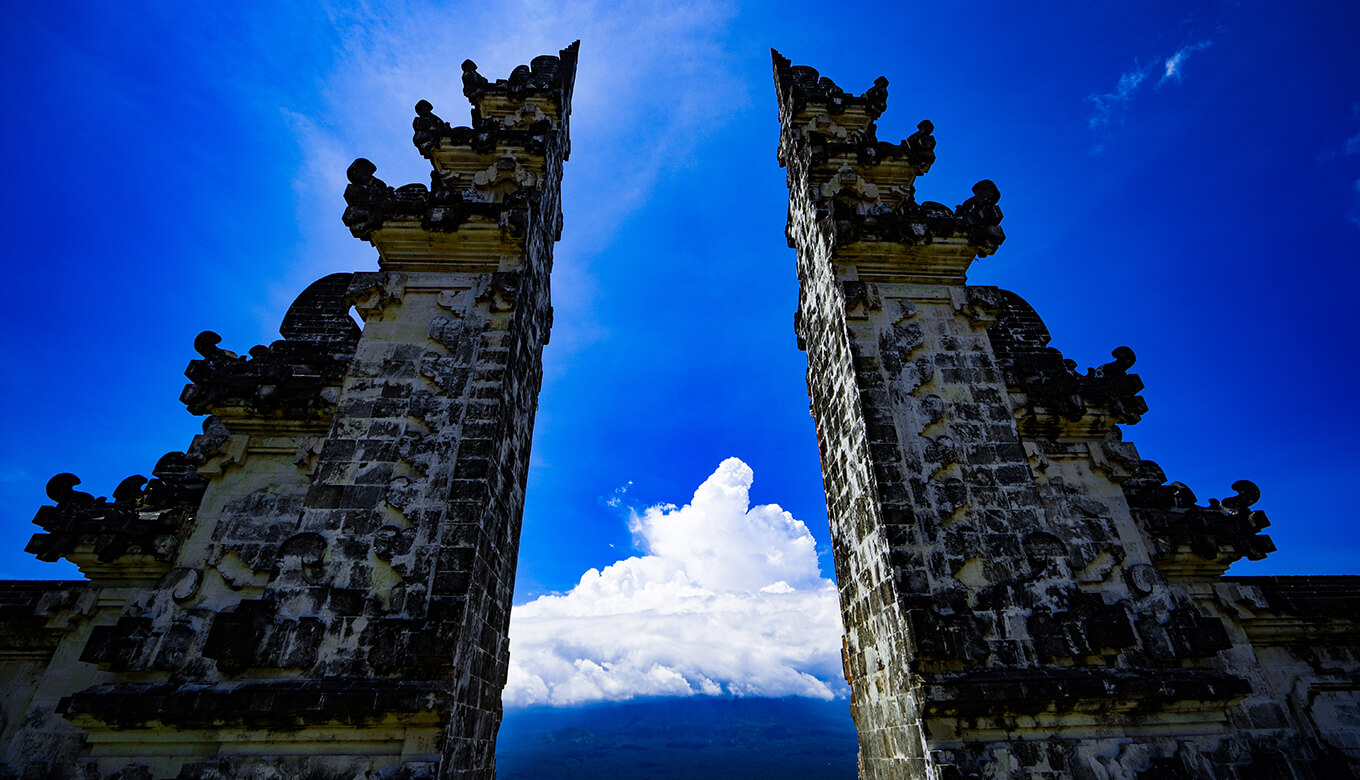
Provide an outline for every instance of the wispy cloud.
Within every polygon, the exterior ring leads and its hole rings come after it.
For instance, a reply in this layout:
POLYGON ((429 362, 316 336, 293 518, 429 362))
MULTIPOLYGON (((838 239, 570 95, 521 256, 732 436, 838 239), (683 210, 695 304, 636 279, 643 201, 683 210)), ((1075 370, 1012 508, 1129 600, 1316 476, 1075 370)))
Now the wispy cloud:
POLYGON ((1151 67, 1141 66, 1136 61, 1134 69, 1122 74, 1114 90, 1106 93, 1089 95, 1088 99, 1095 103, 1096 108, 1088 120, 1089 127, 1096 129, 1109 123, 1114 110, 1131 99, 1133 95, 1151 72, 1151 67))
POLYGON ((846 691, 840 666, 841 627, 835 585, 819 573, 814 540, 806 526, 776 505, 749 505, 753 471, 739 459, 729 458, 699 487, 688 505, 657 505, 634 517, 630 526, 648 555, 627 558, 601 570, 589 569, 567 595, 542 597, 512 610, 510 670, 503 698, 507 705, 566 705, 640 697, 709 695, 834 697, 846 691))
MULTIPOLYGON (((1331 146, 1318 152, 1316 159, 1319 165, 1333 162, 1339 159, 1351 157, 1360 154, 1360 132, 1357 132, 1347 138, 1338 146, 1331 146)), ((1350 113, 1349 118, 1351 122, 1360 121, 1360 102, 1352 102, 1350 106, 1350 113)))
POLYGON ((633 484, 631 480, 615 489, 612 494, 605 502, 608 506, 615 508, 622 506, 623 498, 633 484))
POLYGON ((1187 45, 1182 47, 1164 61, 1164 72, 1157 85, 1160 86, 1170 79, 1181 80, 1183 73, 1182 69, 1185 61, 1195 52, 1202 50, 1211 46, 1213 41, 1207 40, 1187 45))
POLYGON ((6 464, 0 467, 0 484, 24 484, 32 482, 33 478, 30 472, 24 468, 6 464))
MULTIPOLYGON (((1155 85, 1159 88, 1169 80, 1182 81, 1185 61, 1194 53, 1210 47, 1213 43, 1210 39, 1183 46, 1169 56, 1148 61, 1136 60, 1132 68, 1122 73, 1114 89, 1108 92, 1092 94, 1087 99, 1095 105, 1088 119, 1088 126, 1093 130, 1098 130, 1110 124, 1117 111, 1132 100, 1143 84, 1160 68, 1162 75, 1155 85)), ((1103 150, 1103 144, 1097 144, 1095 151, 1103 150)))
POLYGON ((487 78, 505 78, 514 68, 541 54, 553 54, 576 38, 582 40, 573 104, 571 157, 564 174, 565 237, 558 246, 553 276, 553 302, 558 314, 552 342, 555 359, 598 336, 592 311, 596 288, 590 260, 613 240, 621 222, 649 198, 657 178, 686 163, 699 140, 719 131, 749 97, 726 51, 726 23, 736 11, 726 0, 626 3, 616 0, 553 3, 525 0, 465 5, 454 10, 438 0, 395 0, 378 6, 336 4, 329 13, 338 47, 320 106, 288 115, 304 158, 294 183, 305 244, 297 261, 275 287, 271 310, 260 315, 271 328, 295 291, 322 274, 372 267, 374 253, 340 226, 345 166, 357 156, 369 157, 379 166, 378 175, 392 185, 428 181, 428 165, 410 146, 414 102, 429 99, 438 114, 455 125, 468 123, 469 106, 461 93, 460 62, 471 58, 487 78))

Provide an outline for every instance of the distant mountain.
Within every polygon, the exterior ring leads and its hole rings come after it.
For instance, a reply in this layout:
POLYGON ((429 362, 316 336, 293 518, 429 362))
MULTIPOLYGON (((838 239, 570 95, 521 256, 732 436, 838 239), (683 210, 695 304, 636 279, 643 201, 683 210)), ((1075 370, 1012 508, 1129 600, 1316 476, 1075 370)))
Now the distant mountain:
POLYGON ((852 780, 856 777, 857 740, 847 700, 826 702, 808 699, 728 699, 697 697, 690 699, 659 699, 573 708, 507 709, 498 740, 497 763, 499 780, 633 778, 653 780, 705 779, 852 780))

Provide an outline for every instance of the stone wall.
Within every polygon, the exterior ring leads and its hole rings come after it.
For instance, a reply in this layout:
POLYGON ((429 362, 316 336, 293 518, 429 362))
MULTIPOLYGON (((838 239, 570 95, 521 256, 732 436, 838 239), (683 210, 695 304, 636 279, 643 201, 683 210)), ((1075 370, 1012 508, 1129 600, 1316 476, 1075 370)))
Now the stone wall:
POLYGON ((491 83, 464 62, 463 89, 473 106, 471 127, 451 127, 424 100, 416 106, 414 144, 432 164, 431 183, 389 188, 363 158, 350 166, 343 223, 378 249, 380 271, 326 276, 305 290, 284 317, 280 340, 240 356, 222 349, 217 333, 200 334, 182 398, 191 412, 209 416, 187 453, 170 453, 146 477, 129 477, 106 499, 79 492, 74 475, 53 477, 30 550, 46 561, 64 557, 78 565, 89 583, 0 583, 0 664, 6 694, 0 733, 1 776, 69 778, 495 777, 494 750, 508 661, 507 629, 543 348, 551 327, 549 276, 561 225, 560 192, 576 57, 576 44, 491 83))
MULTIPOLYGON (((211 331, 199 335, 182 401, 206 422, 192 444, 96 499, 69 473, 52 478, 29 550, 44 560, 70 559, 89 581, 0 584, 0 778, 491 778, 508 657, 507 631, 541 359, 553 320, 549 288, 576 55, 575 45, 491 83, 464 62, 463 89, 473 106, 471 127, 453 127, 417 103, 413 142, 432 165, 431 183, 390 188, 362 158, 350 166, 343 223, 378 250, 380 270, 327 276, 307 288, 287 312, 279 340, 238 357, 211 331)), ((898 145, 878 141, 874 122, 886 108, 886 79, 857 96, 775 54, 775 74, 790 195, 788 234, 802 280, 795 329, 809 359, 808 383, 822 456, 862 777, 1335 778, 1360 774, 1360 577, 1224 577, 1229 564, 1273 551, 1251 481, 1204 505, 1121 437, 1146 411, 1132 349, 1116 348, 1110 363, 1080 372, 1053 347, 1040 316, 1015 293, 965 283, 970 264, 1003 244, 998 188, 984 179, 957 208, 915 198, 915 181, 936 159, 930 122, 898 145)))
POLYGON ((808 386, 820 445, 845 630, 845 663, 860 740, 860 775, 867 778, 1040 777, 1347 777, 1359 771, 1360 581, 1355 578, 1222 578, 1232 561, 1271 552, 1255 484, 1238 481, 1235 496, 1198 506, 1194 495, 1122 441, 1119 424, 1135 424, 1146 410, 1132 350, 1120 346, 1109 363, 1082 373, 1052 347, 1041 319, 1018 295, 994 288, 966 286, 971 261, 994 253, 1005 239, 997 186, 984 179, 957 208, 915 198, 915 180, 935 162, 933 126, 927 121, 898 145, 877 140, 875 122, 887 106, 886 79, 858 96, 773 54, 782 130, 778 158, 789 174, 789 245, 797 249, 801 297, 794 327, 808 355, 808 386))

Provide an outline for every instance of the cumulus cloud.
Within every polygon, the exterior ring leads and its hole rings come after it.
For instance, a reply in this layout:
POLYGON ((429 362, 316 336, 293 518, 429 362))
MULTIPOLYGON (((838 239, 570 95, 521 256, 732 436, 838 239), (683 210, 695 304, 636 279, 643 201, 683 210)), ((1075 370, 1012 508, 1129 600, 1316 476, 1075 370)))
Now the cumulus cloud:
POLYGON ((750 506, 751 469, 738 458, 728 458, 698 488, 688 505, 656 505, 632 517, 630 526, 645 554, 585 572, 576 586, 566 594, 545 596, 513 609, 510 629, 511 660, 504 700, 508 706, 567 705, 650 696, 801 696, 829 699, 846 691, 840 664, 841 625, 835 585, 819 574, 814 539, 804 524, 775 504, 750 506))

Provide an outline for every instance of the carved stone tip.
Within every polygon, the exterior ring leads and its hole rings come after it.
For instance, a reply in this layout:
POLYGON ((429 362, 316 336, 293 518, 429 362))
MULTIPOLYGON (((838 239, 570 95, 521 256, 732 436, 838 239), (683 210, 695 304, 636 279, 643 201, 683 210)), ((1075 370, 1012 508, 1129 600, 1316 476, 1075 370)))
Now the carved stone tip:
POLYGON ((428 101, 423 99, 416 102, 414 109, 418 115, 425 116, 432 113, 433 105, 428 101))
POLYGON ((998 188, 992 180, 988 179, 982 179, 973 186, 972 191, 978 197, 986 202, 993 204, 999 202, 1001 196, 998 188))
POLYGON ((81 480, 76 475, 69 473, 60 473, 50 478, 46 485, 45 490, 48 497, 52 500, 59 503, 69 498, 75 486, 81 484, 81 480))
POLYGON ((143 486, 149 480, 143 475, 132 475, 122 480, 114 490, 112 496, 116 503, 127 503, 140 498, 143 492, 143 486))
POLYGON ((206 358, 211 357, 217 352, 217 345, 221 342, 222 338, 219 334, 209 330, 205 330, 198 335, 194 341, 194 349, 201 355, 206 358))
POLYGON ((350 182, 355 183, 363 183, 375 173, 377 169, 376 165, 366 158, 358 158, 347 168, 347 177, 350 182))
POLYGON ((1238 495, 1223 500, 1222 504, 1235 511, 1244 511, 1260 500, 1261 492, 1258 486, 1252 481, 1243 479, 1234 482, 1231 487, 1238 495))
POLYGON ((462 63, 461 68, 464 73, 475 73, 477 69, 476 63, 472 59, 467 59, 462 63))
POLYGON ((1136 354, 1129 346, 1120 346, 1111 351, 1111 356, 1115 359, 1115 363, 1125 370, 1132 367, 1136 362, 1136 354))

